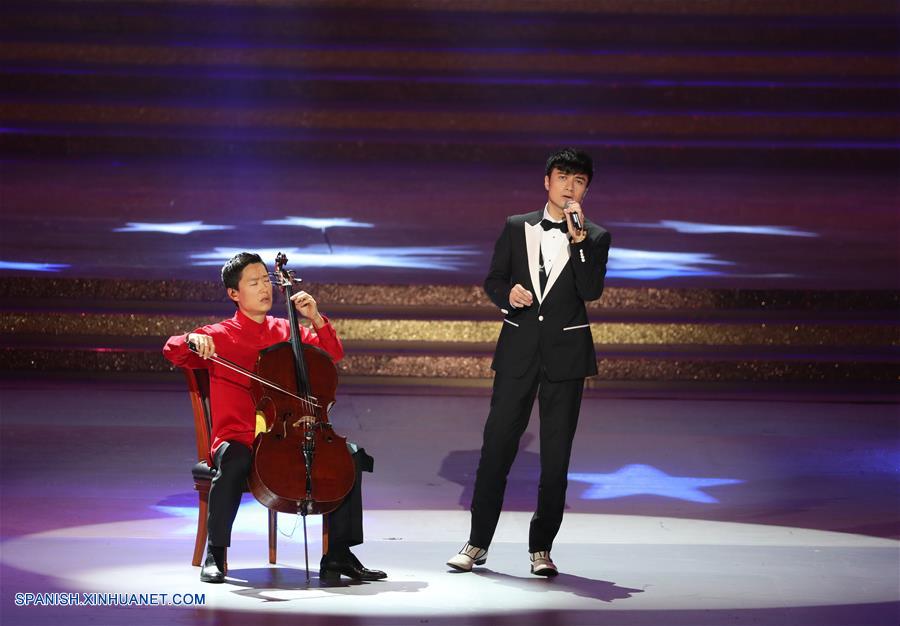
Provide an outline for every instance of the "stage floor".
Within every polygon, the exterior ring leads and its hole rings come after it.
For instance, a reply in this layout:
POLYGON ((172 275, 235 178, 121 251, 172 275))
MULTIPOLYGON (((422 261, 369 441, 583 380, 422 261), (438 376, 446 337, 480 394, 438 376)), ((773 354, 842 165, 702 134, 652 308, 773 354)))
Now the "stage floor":
POLYGON ((592 394, 584 403, 571 468, 567 514, 553 554, 563 574, 551 581, 528 574, 526 531, 535 495, 538 454, 535 415, 510 478, 503 518, 486 566, 472 574, 450 573, 444 563, 466 539, 468 502, 488 399, 484 394, 397 395, 341 394, 332 416, 337 427, 376 457, 375 473, 364 475, 366 544, 354 550, 365 564, 388 571, 386 582, 329 586, 318 583, 319 519, 310 517, 312 581, 304 580, 301 532, 290 516, 280 516, 279 549, 278 565, 266 563, 265 511, 248 497, 238 516, 227 584, 203 585, 190 561, 196 518, 196 498, 189 475, 194 445, 187 394, 179 386, 14 382, 2 383, 2 605, 2 624, 330 624, 572 624, 703 625, 743 623, 781 625, 896 624, 900 615, 900 526, 898 522, 898 414, 896 404, 824 401, 623 399, 592 394), (204 594, 197 606, 90 607, 15 606, 15 593, 148 594, 204 594))

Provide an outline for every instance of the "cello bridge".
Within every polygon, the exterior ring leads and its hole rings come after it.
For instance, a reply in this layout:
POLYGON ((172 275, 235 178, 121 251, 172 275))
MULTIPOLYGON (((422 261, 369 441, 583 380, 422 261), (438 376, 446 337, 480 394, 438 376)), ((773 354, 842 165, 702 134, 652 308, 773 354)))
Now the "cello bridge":
POLYGON ((316 417, 309 415, 305 415, 291 425, 294 427, 304 427, 304 428, 313 426, 316 422, 316 417))

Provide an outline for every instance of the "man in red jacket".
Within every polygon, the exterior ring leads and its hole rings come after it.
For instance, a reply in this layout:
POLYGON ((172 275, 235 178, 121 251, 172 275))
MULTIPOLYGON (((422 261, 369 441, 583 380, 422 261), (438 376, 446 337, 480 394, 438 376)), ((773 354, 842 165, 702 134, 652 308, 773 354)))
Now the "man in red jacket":
MULTIPOLYGON (((241 374, 208 360, 214 354, 253 371, 260 350, 290 339, 291 331, 288 320, 267 315, 272 305, 273 290, 266 266, 258 255, 244 252, 233 257, 222 267, 222 278, 227 293, 238 309, 232 318, 169 339, 163 350, 164 356, 176 366, 209 370, 212 423, 212 443, 210 455, 216 474, 212 482, 209 499, 207 555, 201 571, 201 582, 224 583, 225 548, 230 545, 232 527, 251 466, 252 447, 256 431, 256 409, 249 391, 249 380, 241 374)), ((320 579, 334 579, 344 575, 357 580, 377 580, 387 577, 384 572, 366 569, 349 549, 362 543, 361 470, 371 471, 372 459, 360 448, 353 455, 357 474, 353 489, 340 506, 329 515, 329 547, 320 564, 320 579)), ((293 295, 292 301, 299 314, 313 323, 314 332, 300 325, 302 342, 324 349, 336 363, 344 356, 343 347, 332 325, 319 311, 315 300, 309 293, 302 291, 293 295)))

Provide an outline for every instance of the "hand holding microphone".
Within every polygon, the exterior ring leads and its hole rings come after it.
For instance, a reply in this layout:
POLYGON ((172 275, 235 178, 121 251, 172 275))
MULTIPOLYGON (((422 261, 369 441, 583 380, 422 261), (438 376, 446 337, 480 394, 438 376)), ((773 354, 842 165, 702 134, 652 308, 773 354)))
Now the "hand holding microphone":
POLYGON ((572 200, 567 200, 564 207, 565 212, 569 225, 570 235, 574 243, 579 243, 585 239, 587 234, 584 228, 584 224, 580 204, 572 200))
POLYGON ((568 209, 574 205, 578 204, 571 200, 567 200, 564 208, 567 214, 571 217, 572 223, 576 230, 583 230, 583 225, 579 213, 575 210, 569 212, 568 209))

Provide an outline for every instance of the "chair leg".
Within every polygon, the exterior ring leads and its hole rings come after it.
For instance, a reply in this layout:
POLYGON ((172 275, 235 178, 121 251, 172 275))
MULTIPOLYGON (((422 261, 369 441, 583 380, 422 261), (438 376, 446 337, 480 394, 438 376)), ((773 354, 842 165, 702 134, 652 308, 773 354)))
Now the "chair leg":
POLYGON ((273 509, 268 509, 268 532, 269 554, 269 564, 276 564, 277 552, 277 512, 273 509))
POLYGON ((208 503, 209 494, 208 491, 199 491, 198 496, 199 503, 198 510, 198 519, 194 550, 192 562, 192 566, 200 566, 207 538, 207 534, 208 530, 207 525, 208 503))

